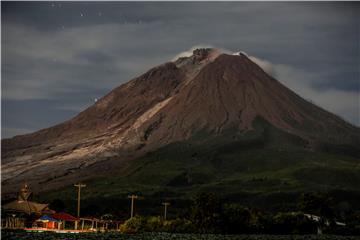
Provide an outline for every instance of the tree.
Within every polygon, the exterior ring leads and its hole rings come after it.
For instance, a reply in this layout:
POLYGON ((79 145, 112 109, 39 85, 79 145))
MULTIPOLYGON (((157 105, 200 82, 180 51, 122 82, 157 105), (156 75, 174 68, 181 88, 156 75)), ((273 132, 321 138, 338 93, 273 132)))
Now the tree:
POLYGON ((251 214, 249 210, 248 209, 237 204, 225 204, 223 208, 223 214, 222 218, 223 218, 222 224, 225 232, 228 233, 232 234, 245 233, 249 232, 250 228, 250 224, 251 214))
POLYGON ((197 229, 198 233, 216 233, 220 232, 221 228, 221 203, 219 198, 213 193, 201 193, 196 196, 194 201, 194 205, 191 212, 191 219, 197 229))
POLYGON ((321 217, 323 217, 327 219, 330 219, 334 217, 334 213, 330 206, 331 200, 331 199, 322 194, 318 193, 303 193, 300 198, 299 208, 302 212, 317 215, 321 217))
POLYGON ((311 220, 306 217, 303 213, 292 213, 286 212, 288 213, 279 213, 274 216, 273 221, 274 224, 273 229, 273 233, 280 234, 312 234, 316 233, 317 229, 317 224, 311 220))
POLYGON ((145 230, 148 232, 155 232, 162 231, 163 229, 163 222, 160 216, 149 216, 151 217, 147 217, 145 225, 145 230))
POLYGON ((120 226, 120 230, 121 232, 130 233, 136 233, 144 231, 146 223, 146 219, 143 217, 139 216, 135 216, 127 220, 120 226))

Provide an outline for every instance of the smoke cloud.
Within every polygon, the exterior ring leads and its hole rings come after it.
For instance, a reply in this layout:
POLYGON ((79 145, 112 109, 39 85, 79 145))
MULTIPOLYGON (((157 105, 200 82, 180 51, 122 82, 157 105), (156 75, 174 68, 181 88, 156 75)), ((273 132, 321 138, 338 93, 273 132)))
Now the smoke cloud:
POLYGON ((248 56, 249 59, 255 63, 261 68, 268 74, 274 77, 276 77, 276 70, 273 64, 266 60, 252 56, 248 56))

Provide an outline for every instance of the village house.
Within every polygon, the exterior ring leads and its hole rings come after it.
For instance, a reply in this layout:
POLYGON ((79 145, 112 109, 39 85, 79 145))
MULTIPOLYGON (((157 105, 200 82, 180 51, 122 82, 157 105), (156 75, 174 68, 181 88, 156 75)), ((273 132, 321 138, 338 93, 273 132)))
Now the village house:
POLYGON ((2 211, 1 224, 2 228, 10 228, 12 229, 28 227, 29 225, 31 226, 34 220, 45 214, 52 214, 56 212, 52 210, 48 207, 48 204, 39 203, 31 201, 32 193, 27 183, 26 182, 19 192, 18 199, 3 205, 2 207, 2 211))

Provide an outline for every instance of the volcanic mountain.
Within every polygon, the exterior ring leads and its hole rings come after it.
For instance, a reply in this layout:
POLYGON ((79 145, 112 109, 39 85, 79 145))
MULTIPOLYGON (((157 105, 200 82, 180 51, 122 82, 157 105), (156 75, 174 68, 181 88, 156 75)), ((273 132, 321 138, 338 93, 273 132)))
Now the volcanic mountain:
POLYGON ((276 191, 294 189, 358 189, 360 182, 360 173, 356 170, 360 163, 360 129, 346 122, 337 116, 305 100, 265 72, 244 54, 233 55, 223 54, 215 49, 196 49, 191 56, 165 63, 118 87, 72 119, 55 126, 33 133, 2 140, 2 195, 12 194, 19 184, 26 181, 38 192, 69 187, 76 181, 89 181, 93 183, 93 193, 103 194, 99 189, 106 192, 124 192, 136 189, 150 194, 165 189, 176 194, 177 190, 183 194, 194 189, 206 189, 226 191, 231 194, 249 190, 256 191, 276 191), (110 181, 112 186, 105 185, 110 181))

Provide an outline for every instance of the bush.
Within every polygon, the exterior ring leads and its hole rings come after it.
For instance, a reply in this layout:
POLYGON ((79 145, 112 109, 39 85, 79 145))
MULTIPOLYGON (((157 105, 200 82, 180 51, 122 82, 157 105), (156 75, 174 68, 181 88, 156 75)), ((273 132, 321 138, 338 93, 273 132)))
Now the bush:
POLYGON ((263 234, 275 232, 273 230, 274 227, 273 216, 269 214, 259 213, 258 213, 256 217, 253 217, 253 221, 251 227, 252 227, 251 231, 252 233, 263 234))
POLYGON ((223 229, 226 233, 235 234, 244 233, 248 233, 250 229, 250 223, 251 215, 249 210, 248 209, 236 204, 226 204, 223 208, 222 223, 223 229))
POLYGON ((163 230, 164 232, 179 233, 192 233, 196 232, 196 228, 195 228, 193 223, 190 220, 177 218, 178 219, 164 221, 163 224, 163 230))
POLYGON ((279 213, 274 216, 273 220, 274 224, 272 229, 274 233, 279 234, 313 234, 317 232, 317 223, 307 218, 304 214, 300 213, 279 213))
POLYGON ((322 194, 318 193, 303 193, 300 198, 299 207, 300 211, 316 215, 327 218, 328 219, 332 219, 334 216, 334 212, 332 208, 330 207, 331 203, 331 199, 328 197, 322 194))
POLYGON ((163 222, 159 216, 151 216, 146 219, 146 222, 144 231, 151 232, 155 232, 162 231, 163 227, 163 222))
POLYGON ((145 217, 136 216, 128 220, 120 226, 120 231, 124 233, 130 233, 153 232, 160 232, 181 233, 193 233, 196 229, 193 224, 190 220, 177 218, 178 219, 163 221, 159 216, 155 216, 145 217))
POLYGON ((120 226, 120 231, 126 233, 134 233, 143 232, 145 228, 146 223, 146 219, 143 217, 139 216, 135 216, 135 217, 129 219, 124 222, 125 223, 120 226))
POLYGON ((191 214, 191 220, 194 224, 198 233, 217 233, 221 231, 220 224, 221 226, 221 216, 222 212, 220 200, 215 194, 211 193, 200 193, 195 199, 191 214))

